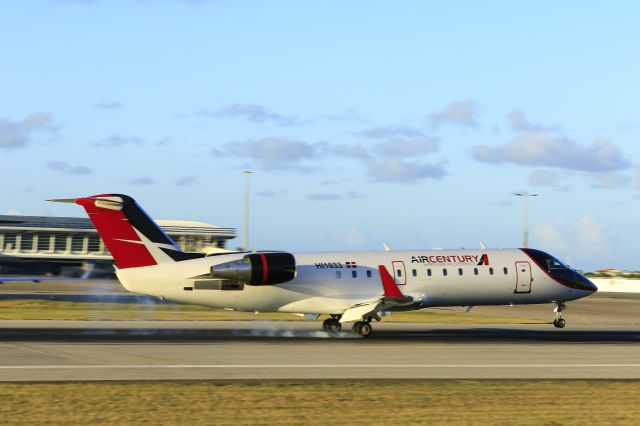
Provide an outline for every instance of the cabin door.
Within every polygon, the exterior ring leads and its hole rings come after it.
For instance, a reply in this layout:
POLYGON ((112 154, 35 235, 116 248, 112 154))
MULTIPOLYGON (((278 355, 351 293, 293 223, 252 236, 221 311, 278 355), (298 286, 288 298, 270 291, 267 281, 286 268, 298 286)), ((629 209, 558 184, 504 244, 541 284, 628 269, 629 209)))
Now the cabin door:
POLYGON ((516 286, 515 293, 531 293, 532 276, 530 263, 525 261, 520 261, 515 263, 516 269, 517 281, 516 286))
POLYGON ((393 261, 392 263, 393 269, 394 281, 396 285, 405 285, 406 283, 406 275, 405 266, 403 261, 393 261))

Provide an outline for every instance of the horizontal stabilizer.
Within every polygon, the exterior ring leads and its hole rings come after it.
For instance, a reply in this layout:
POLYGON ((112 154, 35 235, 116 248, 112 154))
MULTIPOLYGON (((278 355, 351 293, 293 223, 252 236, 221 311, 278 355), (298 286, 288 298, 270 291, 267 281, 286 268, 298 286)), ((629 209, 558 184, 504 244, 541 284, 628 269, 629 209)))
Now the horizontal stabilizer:
POLYGON ((45 201, 51 202, 70 203, 75 203, 77 199, 75 198, 62 198, 58 199, 49 199, 45 201))

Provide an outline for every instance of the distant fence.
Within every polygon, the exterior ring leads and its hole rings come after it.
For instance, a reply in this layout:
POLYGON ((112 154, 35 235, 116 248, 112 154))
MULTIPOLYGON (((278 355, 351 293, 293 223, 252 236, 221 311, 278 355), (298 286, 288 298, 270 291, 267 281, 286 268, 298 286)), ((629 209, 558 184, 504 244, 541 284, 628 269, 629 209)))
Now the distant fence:
POLYGON ((640 293, 640 279, 611 278, 589 278, 598 288, 599 293, 600 292, 633 293, 640 293))

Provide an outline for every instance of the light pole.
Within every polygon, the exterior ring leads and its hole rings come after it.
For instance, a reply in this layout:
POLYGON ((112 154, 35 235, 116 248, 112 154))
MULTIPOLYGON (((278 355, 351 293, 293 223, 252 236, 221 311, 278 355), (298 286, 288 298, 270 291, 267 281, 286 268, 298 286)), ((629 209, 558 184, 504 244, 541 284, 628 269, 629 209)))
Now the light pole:
POLYGON ((514 195, 523 197, 524 205, 523 233, 522 248, 528 248, 528 238, 529 234, 528 227, 528 198, 537 196, 540 194, 533 194, 526 192, 519 192, 514 195))
POLYGON ((249 179, 249 175, 256 172, 249 170, 243 170, 242 172, 244 175, 244 208, 243 241, 243 250, 248 252, 249 248, 249 179))

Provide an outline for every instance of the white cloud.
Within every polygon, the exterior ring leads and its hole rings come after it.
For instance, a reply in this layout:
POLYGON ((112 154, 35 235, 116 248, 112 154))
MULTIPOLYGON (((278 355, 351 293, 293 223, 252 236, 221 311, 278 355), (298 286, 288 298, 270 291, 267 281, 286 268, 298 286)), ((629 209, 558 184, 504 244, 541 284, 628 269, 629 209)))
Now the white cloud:
POLYGON ((193 185, 198 183, 198 180, 196 176, 190 175, 192 176, 185 176, 180 178, 175 181, 175 184, 179 186, 188 186, 193 185))
POLYGON ((153 178, 144 176, 146 177, 141 177, 130 180, 129 183, 133 185, 153 185, 155 184, 155 180, 153 178))
POLYGON ((376 162, 372 161, 368 163, 368 175, 372 181, 395 183, 416 183, 425 179, 440 179, 447 174, 442 166, 433 164, 421 163, 414 161, 408 161, 396 158, 392 158, 376 162))
MULTIPOLYGON (((436 164, 426 162, 421 158, 440 150, 440 138, 422 136, 413 139, 397 138, 377 142, 370 146, 359 144, 330 144, 326 142, 311 143, 283 138, 267 138, 228 143, 221 149, 214 148, 211 152, 215 155, 236 156, 256 161, 258 165, 248 165, 248 167, 259 167, 265 170, 291 170, 305 172, 312 170, 312 166, 322 159, 340 157, 360 160, 372 181, 403 183, 414 183, 426 178, 439 179, 446 175, 443 162, 436 164)), ((376 133, 377 137, 383 134, 396 134, 396 130, 376 133)), ((335 185, 335 178, 329 182, 335 185)))
POLYGON ((91 174, 92 170, 86 166, 78 165, 71 165, 63 161, 55 160, 47 162, 47 167, 52 169, 72 175, 84 175, 91 174))
POLYGON ((341 144, 337 145, 334 145, 331 150, 332 154, 343 157, 350 157, 364 160, 370 157, 368 150, 361 144, 341 144))
POLYGON ((251 140, 239 142, 232 142, 225 145, 224 150, 213 150, 214 155, 229 155, 252 159, 258 162, 263 169, 268 170, 283 170, 290 169, 307 170, 300 164, 306 160, 311 160, 316 159, 324 155, 327 149, 328 144, 323 142, 311 143, 283 138, 277 138, 273 137, 255 140, 251 140))
POLYGON ((573 174, 571 172, 563 171, 562 173, 552 170, 546 170, 536 169, 530 174, 529 183, 534 186, 540 186, 552 188, 561 191, 566 191, 572 189, 567 185, 562 182, 573 174))
POLYGON ((357 191, 353 190, 351 190, 347 192, 346 197, 350 199, 361 199, 366 198, 366 196, 357 191))
POLYGON ((608 173, 589 173, 588 177, 592 182, 591 187, 595 189, 617 189, 624 188, 628 187, 630 182, 632 178, 626 174, 610 172, 608 173))
POLYGON ((534 170, 531 174, 529 180, 530 184, 538 186, 546 186, 553 187, 557 186, 558 182, 561 178, 558 172, 547 170, 534 170))
POLYGON ((420 130, 415 128, 403 126, 379 126, 362 131, 360 134, 365 137, 371 139, 383 139, 399 137, 408 138, 418 138, 423 136, 423 132, 420 130))
POLYGON ((600 256, 610 254, 610 248, 607 237, 609 230, 608 225, 599 222, 593 215, 588 214, 581 217, 576 221, 571 223, 566 223, 565 219, 559 218, 548 224, 540 224, 535 226, 532 233, 532 239, 534 239, 536 247, 551 253, 555 252, 559 255, 595 256, 600 256))
POLYGON ((93 143, 94 146, 99 147, 118 147, 129 146, 133 145, 140 146, 144 145, 145 141, 141 138, 136 136, 129 136, 114 134, 102 140, 93 143))
POLYGON ((486 145, 479 145, 475 147, 473 156, 477 161, 492 163, 501 163, 508 162, 524 166, 539 166, 591 172, 605 172, 625 169, 630 167, 631 163, 618 148, 605 139, 601 138, 596 140, 589 146, 583 146, 569 139, 554 136, 545 132, 530 132, 517 137, 507 144, 496 147, 490 147, 486 145))
POLYGON ((190 115, 196 116, 213 118, 224 117, 240 118, 255 123, 273 122, 280 125, 289 126, 301 124, 305 122, 297 116, 291 115, 286 115, 267 110, 265 107, 255 104, 234 103, 217 110, 211 111, 207 109, 201 109, 190 115))
POLYGON ((515 109, 508 114, 506 118, 509 125, 513 131, 520 132, 554 131, 559 129, 557 126, 544 127, 539 124, 532 124, 527 118, 524 113, 520 110, 515 109))
POLYGON ((566 229, 566 225, 563 219, 557 219, 553 222, 548 224, 539 224, 534 227, 532 231, 532 239, 535 239, 537 246, 543 250, 552 252, 555 251, 566 251, 569 247, 569 243, 564 231, 566 229))
POLYGON ((431 137, 433 138, 411 140, 401 139, 394 139, 381 143, 376 146, 376 150, 385 156, 396 157, 411 157, 420 156, 436 152, 439 148, 440 139, 436 137, 431 137))
POLYGON ((54 125, 52 115, 45 113, 34 113, 21 120, 15 121, 5 118, 0 118, 0 149, 4 148, 8 149, 24 147, 30 142, 33 137, 39 133, 53 135, 59 128, 54 125))
POLYGON ((598 222, 596 218, 590 215, 584 215, 573 227, 573 231, 576 237, 577 247, 582 253, 591 255, 604 254, 609 252, 606 235, 608 231, 608 225, 598 222))
POLYGON ((434 128, 444 124, 450 124, 465 127, 477 127, 477 117, 479 114, 480 107, 477 103, 471 100, 460 101, 454 102, 446 106, 439 112, 430 115, 429 122, 434 128))

